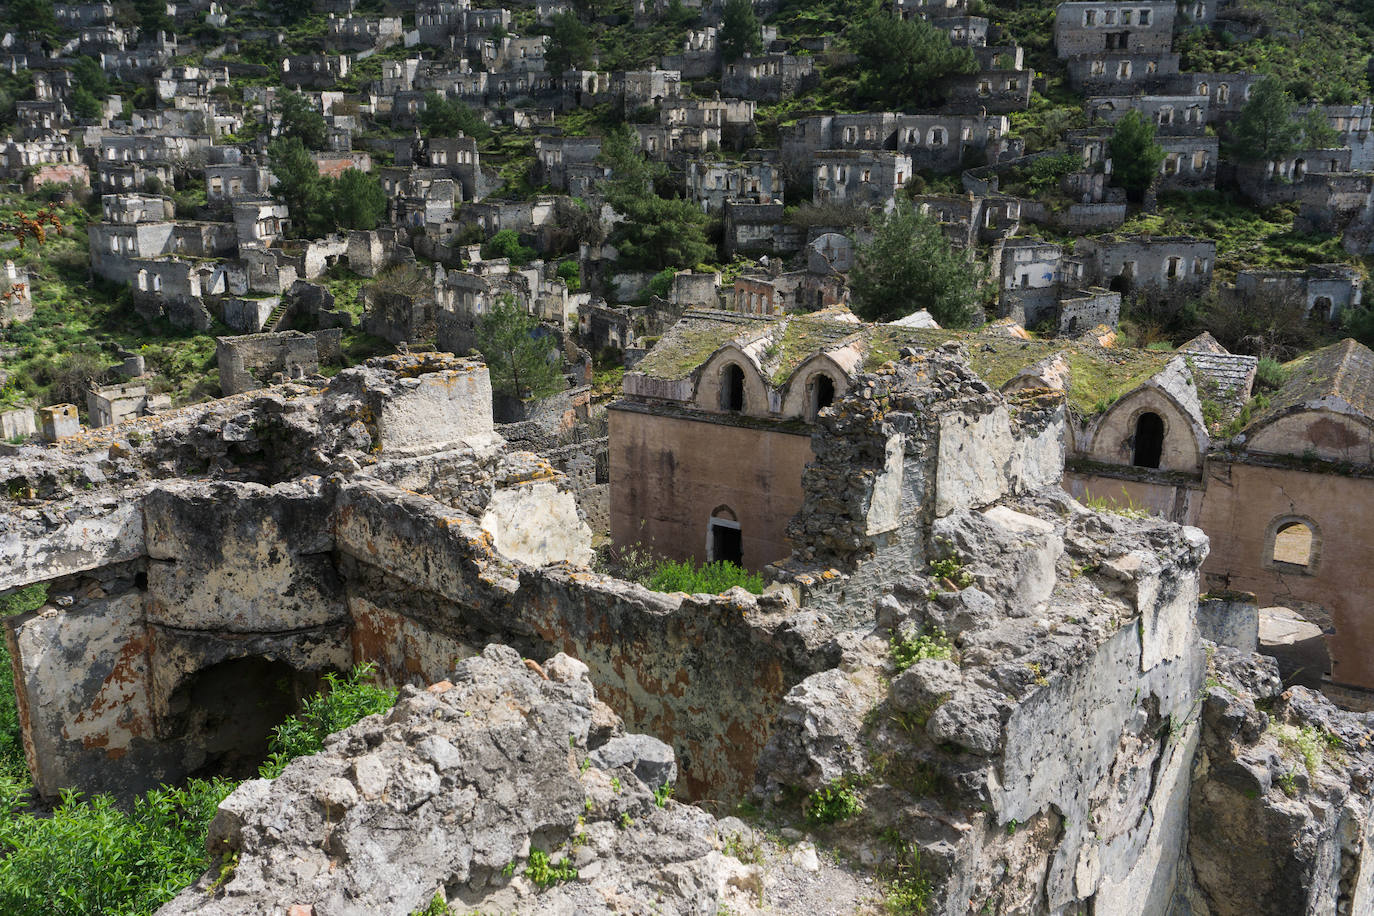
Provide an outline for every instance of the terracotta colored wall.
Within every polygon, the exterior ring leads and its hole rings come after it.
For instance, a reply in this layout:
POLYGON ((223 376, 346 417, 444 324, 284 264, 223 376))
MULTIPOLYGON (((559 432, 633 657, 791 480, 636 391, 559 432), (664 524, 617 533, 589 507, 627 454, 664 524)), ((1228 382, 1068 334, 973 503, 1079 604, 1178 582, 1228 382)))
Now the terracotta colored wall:
POLYGON ((1330 613, 1334 634, 1327 639, 1332 658, 1332 680, 1346 684, 1374 689, 1374 616, 1368 612, 1374 591, 1374 540, 1369 537, 1371 522, 1368 506, 1374 505, 1374 481, 1292 469, 1208 462, 1206 492, 1199 523, 1211 539, 1211 552, 1203 568, 1209 589, 1221 586, 1255 593, 1261 606, 1291 602, 1312 602, 1330 613), (1319 541, 1311 574, 1279 568, 1268 562, 1270 530, 1275 519, 1286 516, 1306 517, 1316 524, 1319 541))
POLYGON ((708 518, 718 505, 730 506, 741 524, 744 565, 755 570, 790 553, 784 538, 786 524, 802 505, 801 474, 812 455, 809 435, 751 429, 717 423, 613 409, 609 411, 610 439, 611 532, 616 545, 644 542, 672 558, 705 558, 708 518))

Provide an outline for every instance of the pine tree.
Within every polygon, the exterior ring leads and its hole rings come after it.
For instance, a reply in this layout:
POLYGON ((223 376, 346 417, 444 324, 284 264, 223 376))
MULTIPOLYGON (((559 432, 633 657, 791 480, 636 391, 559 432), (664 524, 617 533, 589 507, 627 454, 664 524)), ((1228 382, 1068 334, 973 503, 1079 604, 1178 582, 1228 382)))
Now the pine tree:
POLYGON ((889 321, 925 308, 943 328, 967 327, 974 317, 977 289, 972 265, 949 245, 938 223, 903 199, 899 199, 894 209, 877 220, 872 241, 858 248, 849 278, 854 310, 861 318, 872 321, 889 321))
POLYGON ((1253 161, 1277 161, 1298 150, 1302 143, 1303 126, 1296 117, 1295 103, 1278 79, 1272 76, 1267 76, 1255 84, 1236 122, 1234 133, 1236 153, 1240 158, 1253 161))
POLYGON ((1156 141, 1155 125, 1137 110, 1130 110, 1116 125, 1108 147, 1112 163, 1112 184, 1125 189, 1134 196, 1140 196, 1153 182, 1165 157, 1165 150, 1156 141))
POLYGON ((576 13, 569 10, 556 14, 552 17, 548 42, 545 49, 545 62, 547 71, 553 74, 561 74, 570 69, 584 69, 592 60, 594 49, 588 32, 576 13))
POLYGON ((762 48, 760 23, 754 11, 751 0, 726 0, 722 12, 722 24, 719 34, 719 44, 723 60, 728 63, 740 59, 747 53, 751 54, 759 52, 762 48))
POLYGON ((851 27, 848 39, 859 59, 860 73, 856 94, 859 100, 898 109, 919 104, 931 104, 940 100, 943 79, 949 76, 977 72, 977 62, 970 48, 952 46, 947 32, 920 18, 906 20, 895 18, 890 12, 874 7, 851 27))
POLYGON ((487 364, 493 390, 516 398, 545 397, 563 389, 563 380, 558 363, 549 357, 557 352, 548 339, 537 335, 538 323, 523 310, 517 307, 510 296, 501 298, 481 320, 477 330, 477 347, 487 364))

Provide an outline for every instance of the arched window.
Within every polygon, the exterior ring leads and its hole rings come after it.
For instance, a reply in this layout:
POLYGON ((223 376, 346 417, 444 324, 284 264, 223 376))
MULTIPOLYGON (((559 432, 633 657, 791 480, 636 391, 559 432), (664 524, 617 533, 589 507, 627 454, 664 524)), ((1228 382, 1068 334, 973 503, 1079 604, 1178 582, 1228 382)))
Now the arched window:
POLYGON ((812 378, 811 389, 811 408, 810 415, 813 420, 820 411, 828 407, 834 402, 835 392, 835 386, 831 378, 824 374, 818 374, 812 378))
POLYGON ((1133 438, 1134 442, 1132 464, 1139 467, 1160 468, 1164 438, 1164 422, 1158 414, 1151 412, 1146 412, 1141 414, 1137 420, 1133 438))
POLYGON ((1274 528, 1270 546, 1270 562, 1295 567, 1310 571, 1315 564, 1317 553, 1317 539, 1313 527, 1303 521, 1295 519, 1285 519, 1279 521, 1274 528))
POLYGON ((721 505, 714 510, 708 524, 707 551, 707 561, 726 561, 742 566, 742 529, 735 513, 727 506, 721 505))
POLYGON ((1332 305, 1332 301, 1330 297, 1324 296, 1319 296, 1314 301, 1308 317, 1315 321, 1325 321, 1331 319, 1332 305))
POLYGON ((745 404, 744 383, 744 373, 742 368, 736 364, 732 363, 723 370, 721 389, 721 406, 723 410, 734 412, 743 412, 745 404))

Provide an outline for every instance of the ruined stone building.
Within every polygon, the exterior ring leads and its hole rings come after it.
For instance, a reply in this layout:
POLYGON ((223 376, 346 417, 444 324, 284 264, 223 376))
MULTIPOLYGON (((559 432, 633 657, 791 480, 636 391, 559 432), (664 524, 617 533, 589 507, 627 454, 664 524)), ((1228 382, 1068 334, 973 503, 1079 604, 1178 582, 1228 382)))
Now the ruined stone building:
MULTIPOLYGON (((768 903, 776 888, 726 844, 733 824, 651 791, 675 778, 682 800, 729 804, 745 794, 795 820, 797 799, 843 779, 860 800, 836 841, 855 858, 886 835, 919 852, 932 911, 1152 913, 1300 916, 1367 910, 1371 833, 1366 721, 1299 687, 1283 692, 1272 662, 1200 637, 1246 640, 1245 629, 1198 599, 1208 538, 1195 528, 1088 511, 1058 489, 1071 415, 1064 392, 1043 387, 1000 393, 970 368, 981 341, 912 347, 882 330, 857 326, 868 352, 814 320, 789 322, 773 354, 755 346, 774 324, 731 318, 738 340, 720 350, 684 328, 675 337, 681 358, 718 350, 722 397, 733 397, 731 369, 765 365, 740 406, 656 408, 736 416, 706 429, 712 452, 727 455, 735 433, 780 436, 789 422, 807 429, 787 550, 771 570, 783 589, 769 595, 664 595, 587 570, 590 538, 567 480, 534 455, 509 451, 493 432, 484 367, 436 353, 376 360, 317 385, 288 384, 74 437, 56 448, 19 450, 9 465, 16 493, 0 516, 0 587, 47 582, 50 604, 7 622, 27 756, 42 794, 70 786, 123 794, 195 771, 250 771, 272 725, 324 672, 371 660, 386 682, 407 684, 396 710, 362 721, 272 781, 249 779, 224 803, 212 829, 212 869, 163 913, 248 916, 283 904, 408 915, 435 897, 515 910, 531 904, 604 912, 604 892, 676 913, 768 903), (576 863, 578 878, 543 889, 515 875, 534 842, 576 863), (1318 727, 1348 750, 1303 763, 1282 736, 1318 727), (895 667, 888 642, 939 632, 944 653, 895 667)), ((874 893, 860 866, 824 864, 810 884, 852 910, 874 893)), ((723 506, 711 514, 711 542, 724 551, 750 537, 723 506)), ((660 350, 658 371, 636 383, 643 404, 678 391, 660 350)))
MULTIPOLYGON (((1334 564, 1322 551, 1324 532, 1353 529, 1367 502, 1363 479, 1374 458, 1365 429, 1372 418, 1360 392, 1374 381, 1374 354, 1350 340, 1297 360, 1290 380, 1259 411, 1251 406, 1256 358, 1228 353, 1205 336, 1177 352, 1105 349, 1093 339, 1029 341, 1018 337, 856 323, 844 314, 780 317, 744 308, 732 313, 690 311, 625 378, 624 397, 611 406, 612 535, 618 543, 644 542, 672 557, 731 558, 755 569, 788 555, 787 526, 800 507, 799 475, 811 460, 808 432, 821 410, 897 347, 968 339, 972 369, 989 383, 1008 391, 1045 388, 1066 391, 1073 421, 1066 429, 1065 488, 1077 495, 1132 504, 1176 522, 1201 526, 1214 541, 1205 569, 1209 584, 1257 593, 1265 603, 1312 605, 1312 620, 1328 629, 1330 683, 1356 692, 1374 690, 1374 668, 1363 661, 1374 638, 1360 624, 1366 571, 1374 560, 1361 539, 1343 539, 1334 564), (1290 554, 1289 542, 1311 545, 1290 554)), ((1070 301, 1069 317, 1081 333, 1120 305, 1116 294, 1101 290, 1070 301)))

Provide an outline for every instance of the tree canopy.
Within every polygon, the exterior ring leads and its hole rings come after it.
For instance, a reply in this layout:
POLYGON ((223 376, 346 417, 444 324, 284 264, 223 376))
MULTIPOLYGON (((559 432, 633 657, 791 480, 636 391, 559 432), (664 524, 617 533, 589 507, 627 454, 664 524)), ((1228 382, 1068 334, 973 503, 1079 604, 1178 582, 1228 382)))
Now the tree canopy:
POLYGON ((967 327, 974 317, 977 289, 972 265, 951 247, 938 223, 905 200, 899 199, 893 210, 877 219, 871 243, 858 246, 850 279, 854 311, 868 321, 889 321, 925 308, 943 327, 967 327))
POLYGON ((722 23, 718 40, 723 60, 728 63, 739 59, 747 53, 758 53, 762 48, 760 22, 754 11, 752 0, 726 0, 722 12, 722 23))
POLYGON ((611 168, 611 179, 606 188, 606 200, 617 210, 626 216, 626 220, 616 225, 610 239, 627 265, 656 270, 672 267, 690 267, 708 259, 716 252, 705 236, 706 217, 704 213, 690 201, 660 197, 655 191, 655 183, 666 171, 662 164, 646 160, 636 148, 632 133, 624 125, 603 138, 601 161, 611 168))
POLYGON ((1146 190, 1155 179, 1165 155, 1163 147, 1156 142, 1155 125, 1138 110, 1131 110, 1116 125, 1108 147, 1112 163, 1112 184, 1138 196, 1146 190))
POLYGON ((849 42, 858 57, 860 71, 856 92, 859 101, 897 109, 939 101, 942 93, 941 81, 950 76, 975 73, 978 65, 974 54, 969 48, 952 46, 946 31, 920 18, 900 19, 875 6, 849 28, 849 42))
POLYGON ((1336 142, 1337 136, 1319 109, 1312 108, 1302 115, 1298 114, 1296 102, 1276 76, 1266 76, 1253 86, 1249 97, 1237 118, 1233 132, 1235 151, 1241 159, 1264 162, 1280 160, 1300 150, 1326 148, 1336 142))
POLYGON ((545 62, 547 71, 556 75, 571 69, 584 69, 592 62, 594 47, 589 33, 576 13, 568 10, 553 15, 550 25, 549 38, 545 48, 545 62))
POLYGON ((278 97, 276 105, 280 120, 280 136, 298 139, 308 150, 321 150, 326 147, 328 138, 328 126, 323 116, 302 94, 292 91, 285 91, 278 97))
POLYGON ((482 317, 477 329, 477 347, 487 364, 493 391, 516 398, 545 397, 562 390, 564 383, 556 351, 549 338, 538 335, 538 322, 515 304, 511 297, 504 296, 482 317))
POLYGON ((424 97, 424 107, 419 116, 419 123, 426 136, 454 137, 461 133, 467 136, 480 140, 489 135, 490 129, 476 112, 460 100, 455 101, 435 92, 428 92, 424 97))
POLYGON ((277 193, 288 206, 295 234, 316 237, 341 229, 371 230, 377 228, 386 213, 387 197, 375 177, 355 169, 346 169, 338 179, 321 176, 315 159, 297 137, 281 137, 269 146, 272 172, 278 178, 277 193))

